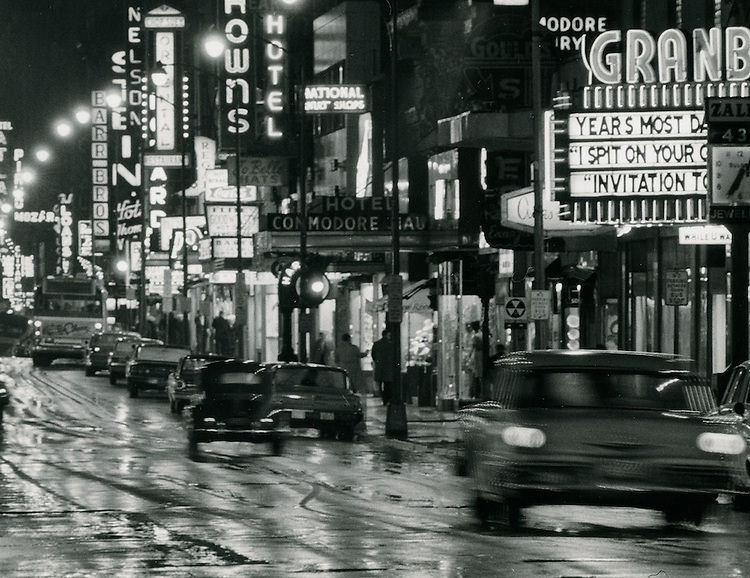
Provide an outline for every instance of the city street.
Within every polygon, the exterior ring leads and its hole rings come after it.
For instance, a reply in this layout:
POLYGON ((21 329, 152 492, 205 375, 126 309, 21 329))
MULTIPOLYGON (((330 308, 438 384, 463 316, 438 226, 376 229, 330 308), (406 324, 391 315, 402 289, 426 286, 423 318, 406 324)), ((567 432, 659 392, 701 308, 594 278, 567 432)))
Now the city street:
POLYGON ((45 370, 33 370, 28 359, 5 359, 6 368, 15 380, 0 439, 0 572, 4 576, 102 576, 125 575, 195 576, 383 575, 416 576, 745 576, 750 563, 746 542, 750 536, 747 514, 732 511, 731 505, 717 503, 702 526, 667 526, 659 513, 639 510, 571 507, 536 507, 526 511, 522 530, 482 529, 472 514, 469 479, 454 476, 452 461, 456 422, 438 420, 452 417, 410 406, 409 441, 386 440, 383 436, 384 408, 369 397, 367 432, 353 443, 320 439, 312 432, 297 432, 282 457, 273 457, 265 445, 219 443, 203 446, 196 461, 188 458, 183 417, 170 415, 165 399, 154 397, 129 399, 123 385, 111 386, 105 376, 84 377, 81 367, 59 364, 45 370))

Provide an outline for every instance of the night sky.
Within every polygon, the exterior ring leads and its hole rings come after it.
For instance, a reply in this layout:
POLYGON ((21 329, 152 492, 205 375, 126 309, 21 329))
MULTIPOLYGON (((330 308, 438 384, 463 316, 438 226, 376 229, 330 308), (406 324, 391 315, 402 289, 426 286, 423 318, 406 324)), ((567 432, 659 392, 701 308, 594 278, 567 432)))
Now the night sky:
MULTIPOLYGON (((0 120, 10 120, 15 128, 10 136, 11 148, 24 148, 28 158, 36 145, 47 144, 55 156, 54 163, 40 171, 40 180, 28 188, 27 209, 50 209, 58 193, 76 186, 73 180, 86 169, 87 146, 81 141, 63 142, 51 130, 57 118, 71 117, 75 106, 89 104, 91 89, 104 88, 110 76, 109 65, 111 54, 123 43, 123 10, 120 0, 0 0, 0 120)), ((38 235, 38 227, 29 236, 21 225, 12 235, 17 242, 27 237, 22 243, 23 250, 27 253, 28 237, 38 235)))

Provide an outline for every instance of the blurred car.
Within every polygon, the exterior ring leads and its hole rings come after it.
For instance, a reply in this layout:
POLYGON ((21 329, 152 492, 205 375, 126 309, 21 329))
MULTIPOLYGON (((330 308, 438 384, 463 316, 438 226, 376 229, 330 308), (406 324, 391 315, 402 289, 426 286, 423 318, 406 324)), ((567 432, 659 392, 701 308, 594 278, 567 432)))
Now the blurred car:
POLYGON ((124 379, 127 361, 134 355, 139 345, 149 343, 160 344, 164 343, 160 340, 148 338, 135 338, 125 337, 118 340, 109 356, 108 364, 109 374, 109 381, 112 385, 116 384, 119 379, 124 379))
POLYGON ((256 443, 271 443, 273 455, 281 455, 285 438, 288 431, 288 414, 271 404, 274 393, 272 383, 261 375, 262 364, 252 361, 231 359, 211 363, 201 368, 197 379, 199 395, 191 409, 191 415, 188 430, 189 450, 194 453, 198 448, 198 444, 219 441, 248 441, 256 443))
POLYGON ((690 360, 662 354, 609 351, 557 351, 522 352, 506 355, 496 361, 486 381, 487 400, 460 410, 463 456, 473 480, 476 513, 482 523, 495 519, 512 526, 519 524, 523 507, 544 504, 566 504, 638 507, 663 511, 668 522, 700 523, 705 509, 721 493, 744 492, 750 481, 745 465, 748 449, 745 440, 725 418, 708 416, 717 406, 709 384, 690 370, 690 360))
POLYGON ((108 370, 109 356, 118 340, 122 338, 133 338, 137 339, 142 336, 137 332, 115 331, 109 331, 93 334, 89 340, 86 350, 84 359, 85 371, 85 376, 92 376, 98 371, 108 370))
MULTIPOLYGON (((745 440, 750 446, 750 417, 748 413, 750 401, 750 361, 745 361, 731 368, 728 374, 727 386, 723 391, 718 410, 718 414, 732 421, 745 440)), ((734 509, 746 511, 750 510, 750 494, 735 494, 733 498, 734 509)), ((746 468, 750 473, 750 455, 746 462, 746 468)))
POLYGON ((2 422, 5 408, 9 403, 10 399, 8 388, 9 384, 14 380, 8 376, 0 375, 0 422, 2 422))
POLYGON ((355 429, 363 420, 364 413, 360 397, 352 392, 348 375, 342 368, 306 363, 287 362, 267 363, 262 373, 265 379, 269 380, 274 389, 273 406, 289 411, 290 427, 317 429, 323 437, 337 437, 343 440, 350 440, 354 437, 355 429))
POLYGON ((125 374, 130 398, 138 397, 140 390, 152 390, 165 391, 169 374, 176 369, 179 361, 184 357, 191 354, 191 350, 185 347, 160 344, 147 343, 139 345, 135 353, 126 363, 125 374))
POLYGON ((199 374, 199 370, 211 362, 229 359, 229 357, 211 353, 187 355, 180 360, 175 370, 169 374, 166 385, 166 389, 171 413, 180 413, 191 401, 197 393, 197 389, 195 381, 199 374))

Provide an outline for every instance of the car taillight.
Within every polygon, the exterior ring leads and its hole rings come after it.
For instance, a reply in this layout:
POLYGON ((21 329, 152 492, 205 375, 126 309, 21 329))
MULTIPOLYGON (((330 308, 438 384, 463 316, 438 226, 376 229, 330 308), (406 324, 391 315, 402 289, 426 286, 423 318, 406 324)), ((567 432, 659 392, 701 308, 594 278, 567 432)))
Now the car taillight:
POLYGON ((509 426, 504 429, 501 434, 501 438, 506 445, 517 447, 532 448, 539 448, 545 445, 546 441, 546 437, 543 431, 535 428, 516 426, 509 426))
POLYGON ((742 436, 738 434, 731 434, 704 432, 697 436, 696 443, 697 447, 701 450, 708 453, 716 453, 734 455, 744 452, 747 447, 746 443, 742 436))

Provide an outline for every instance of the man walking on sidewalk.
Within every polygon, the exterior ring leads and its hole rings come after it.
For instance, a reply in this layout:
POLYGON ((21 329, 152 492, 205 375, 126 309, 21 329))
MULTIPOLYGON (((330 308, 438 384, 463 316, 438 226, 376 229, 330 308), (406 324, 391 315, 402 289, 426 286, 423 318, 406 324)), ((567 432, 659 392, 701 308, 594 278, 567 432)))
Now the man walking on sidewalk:
POLYGON ((381 394, 383 405, 387 405, 391 399, 392 393, 391 389, 393 380, 394 362, 391 339, 391 331, 387 328, 382 331, 382 337, 373 344, 371 356, 372 356, 374 368, 374 380, 381 394))

